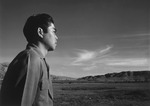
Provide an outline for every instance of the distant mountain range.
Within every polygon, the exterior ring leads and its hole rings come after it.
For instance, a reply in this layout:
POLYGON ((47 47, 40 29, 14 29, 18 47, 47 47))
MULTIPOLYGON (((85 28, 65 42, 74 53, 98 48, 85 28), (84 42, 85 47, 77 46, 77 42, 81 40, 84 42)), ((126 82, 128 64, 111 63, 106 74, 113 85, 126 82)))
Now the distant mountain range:
POLYGON ((7 70, 9 63, 5 62, 6 63, 0 63, 0 80, 2 80, 7 70))
POLYGON ((122 71, 124 72, 114 73, 109 73, 104 75, 88 76, 77 79, 79 81, 89 81, 104 82, 150 82, 150 71, 122 71))
MULTIPOLYGON (((86 81, 91 82, 89 81, 94 82, 150 82, 150 71, 148 70, 144 70, 146 71, 125 71, 117 73, 109 73, 104 75, 88 76, 76 79, 76 78, 67 77, 65 76, 61 76, 51 75, 52 80, 55 81, 80 81, 85 82, 83 81, 88 82, 86 81)), ((9 63, 5 62, 7 63, 0 63, 0 80, 2 81, 7 70, 9 63)))
POLYGON ((65 76, 61 76, 51 75, 52 80, 55 81, 68 80, 69 81, 76 80, 76 78, 67 77, 65 76))

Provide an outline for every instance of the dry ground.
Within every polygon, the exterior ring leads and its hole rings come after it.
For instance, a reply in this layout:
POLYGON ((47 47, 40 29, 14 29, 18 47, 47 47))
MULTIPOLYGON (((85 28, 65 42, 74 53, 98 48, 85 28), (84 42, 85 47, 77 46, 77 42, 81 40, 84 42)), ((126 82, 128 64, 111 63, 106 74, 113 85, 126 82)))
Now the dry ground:
POLYGON ((58 83, 53 83, 54 91, 54 106, 150 106, 150 83, 88 83, 87 81, 87 83, 67 82, 56 82, 58 83))

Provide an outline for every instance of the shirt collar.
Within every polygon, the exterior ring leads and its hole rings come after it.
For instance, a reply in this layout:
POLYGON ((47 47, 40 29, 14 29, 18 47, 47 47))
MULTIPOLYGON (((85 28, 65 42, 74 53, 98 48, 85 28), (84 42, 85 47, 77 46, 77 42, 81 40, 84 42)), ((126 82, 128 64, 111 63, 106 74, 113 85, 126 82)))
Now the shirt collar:
POLYGON ((40 57, 40 58, 44 59, 45 58, 41 51, 40 50, 38 46, 32 43, 28 43, 26 47, 26 49, 33 49, 35 52, 36 50, 36 52, 40 57))

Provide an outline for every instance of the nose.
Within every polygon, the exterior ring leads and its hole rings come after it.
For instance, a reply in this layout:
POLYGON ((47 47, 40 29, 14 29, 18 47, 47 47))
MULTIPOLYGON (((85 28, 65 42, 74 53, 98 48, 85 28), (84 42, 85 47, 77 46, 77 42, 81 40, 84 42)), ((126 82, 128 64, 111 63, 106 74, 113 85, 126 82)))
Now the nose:
POLYGON ((56 36, 55 34, 55 39, 58 40, 57 34, 56 36))

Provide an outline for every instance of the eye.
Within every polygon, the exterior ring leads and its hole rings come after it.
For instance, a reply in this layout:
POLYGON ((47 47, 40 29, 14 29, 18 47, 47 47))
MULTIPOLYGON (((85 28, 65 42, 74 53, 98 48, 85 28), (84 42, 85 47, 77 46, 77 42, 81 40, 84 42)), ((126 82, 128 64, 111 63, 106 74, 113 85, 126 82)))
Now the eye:
POLYGON ((55 34, 57 31, 57 29, 55 27, 54 30, 55 34))

